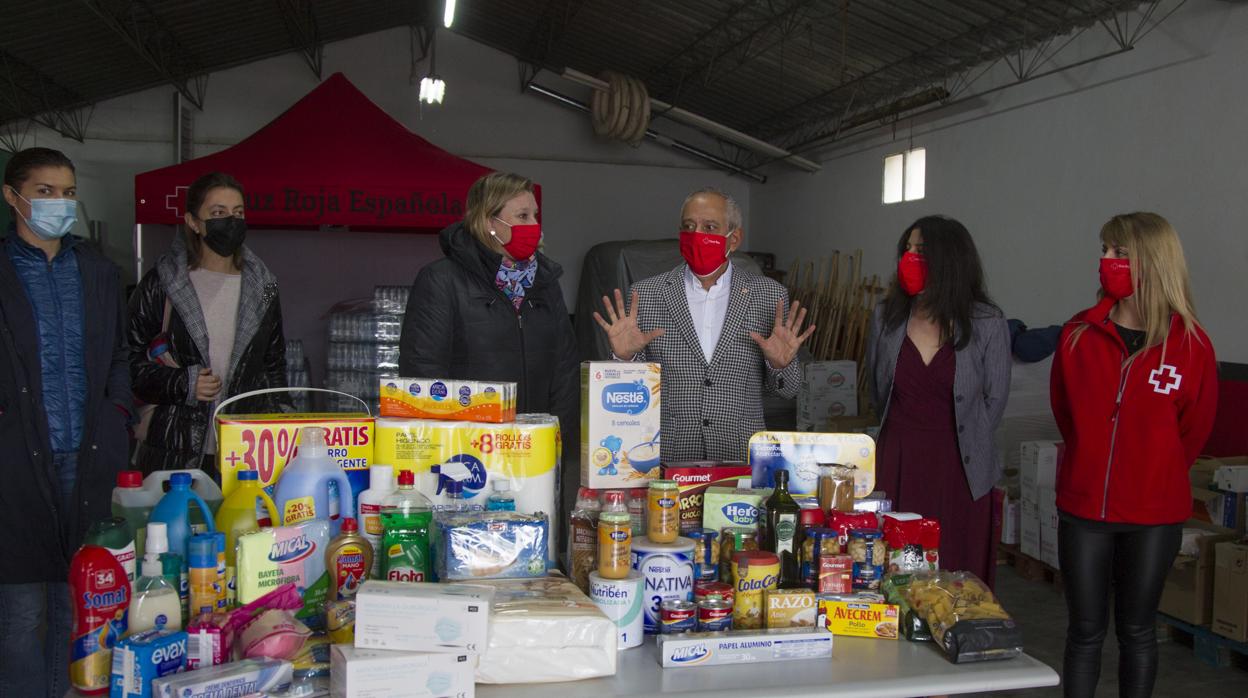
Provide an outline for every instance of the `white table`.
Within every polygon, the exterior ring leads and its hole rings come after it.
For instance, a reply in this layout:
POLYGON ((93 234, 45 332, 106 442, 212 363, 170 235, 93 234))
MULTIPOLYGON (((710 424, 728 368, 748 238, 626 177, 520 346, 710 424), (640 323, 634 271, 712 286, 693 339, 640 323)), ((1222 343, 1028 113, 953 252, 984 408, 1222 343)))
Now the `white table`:
POLYGON ((602 698, 610 696, 700 696, 720 698, 798 698, 831 696, 838 698, 900 698, 1057 686, 1060 677, 1052 668, 1027 655, 1012 660, 971 663, 956 665, 949 662, 932 643, 835 637, 832 659, 806 660, 726 666, 663 669, 658 662, 657 648, 652 638, 643 646, 622 652, 616 677, 553 684, 507 685, 476 684, 477 698, 602 698))

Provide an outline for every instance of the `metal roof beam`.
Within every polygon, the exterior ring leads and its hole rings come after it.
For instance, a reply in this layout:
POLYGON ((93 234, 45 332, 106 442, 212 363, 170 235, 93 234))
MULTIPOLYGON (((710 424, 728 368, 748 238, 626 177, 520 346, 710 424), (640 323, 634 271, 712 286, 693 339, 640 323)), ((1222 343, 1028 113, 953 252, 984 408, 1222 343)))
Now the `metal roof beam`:
POLYGON ((290 38, 298 48, 305 61, 318 80, 323 77, 323 42, 316 17, 312 0, 275 0, 290 38))
POLYGON ((44 73, 6 52, 0 50, 0 101, 7 106, 7 113, 2 115, 5 122, 27 119, 55 131, 68 138, 82 142, 85 138, 86 127, 92 112, 89 102, 75 92, 59 84, 44 73))
POLYGON ((82 0, 85 5, 94 12, 144 60, 192 104, 202 110, 206 92, 207 72, 199 62, 164 24, 147 0, 82 0))

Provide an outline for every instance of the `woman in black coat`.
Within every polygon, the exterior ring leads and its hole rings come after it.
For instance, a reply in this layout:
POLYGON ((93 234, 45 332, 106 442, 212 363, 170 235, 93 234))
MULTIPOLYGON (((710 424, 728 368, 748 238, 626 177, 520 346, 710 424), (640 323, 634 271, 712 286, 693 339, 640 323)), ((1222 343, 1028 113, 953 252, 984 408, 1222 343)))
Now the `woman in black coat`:
POLYGON ((561 475, 565 513, 575 496, 580 475, 576 457, 579 416, 579 365, 572 326, 558 281, 563 269, 537 249, 541 236, 532 180, 513 174, 497 172, 481 177, 468 191, 465 219, 443 230, 440 235, 444 258, 422 268, 410 292, 401 338, 400 375, 412 378, 441 378, 517 382, 519 413, 552 413, 560 419, 565 457, 561 475))
MULTIPOLYGON (((154 408, 135 456, 138 467, 145 472, 200 467, 219 481, 212 414, 216 405, 233 396, 253 390, 286 386, 285 342, 276 279, 259 258, 243 245, 246 234, 242 186, 228 174, 212 173, 198 178, 186 192, 185 237, 176 236, 170 249, 140 281, 129 302, 130 367, 135 397, 154 408)), ((245 401, 235 412, 281 412, 285 404, 269 395, 245 401)))

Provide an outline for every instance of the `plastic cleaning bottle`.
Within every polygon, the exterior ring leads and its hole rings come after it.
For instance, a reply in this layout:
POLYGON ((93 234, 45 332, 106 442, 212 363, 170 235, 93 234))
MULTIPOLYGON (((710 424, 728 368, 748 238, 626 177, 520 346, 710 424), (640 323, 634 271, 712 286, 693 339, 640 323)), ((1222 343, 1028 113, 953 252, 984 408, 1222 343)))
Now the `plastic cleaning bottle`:
POLYGON ((106 548, 118 561, 126 572, 128 582, 133 584, 136 578, 135 542, 127 520, 119 515, 99 520, 91 525, 84 538, 84 545, 94 545, 106 548))
POLYGON ((516 511, 515 499, 510 490, 510 481, 505 479, 495 479, 492 483, 493 492, 487 501, 486 509, 489 511, 516 511))
MULTIPOLYGON (((191 478, 191 490, 203 500, 214 517, 223 500, 223 496, 219 487, 208 474, 197 468, 191 469, 156 471, 146 476, 143 481, 144 496, 153 498, 156 503, 172 488, 172 480, 175 474, 183 473, 191 478)), ((208 532, 207 522, 198 508, 193 508, 190 514, 190 523, 194 533, 208 532)))
POLYGON ((201 534, 192 537, 189 542, 188 555, 188 571, 190 591, 190 617, 194 618, 203 613, 215 612, 217 599, 216 579, 217 559, 215 537, 211 534, 201 534))
POLYGON ((380 578, 382 565, 381 544, 383 531, 381 519, 381 506, 387 496, 394 492, 395 488, 393 466, 374 464, 369 467, 369 488, 361 493, 358 498, 359 523, 360 533, 370 545, 374 552, 369 578, 380 578))
POLYGON ((177 554, 186 562, 188 554, 187 543, 192 534, 191 507, 196 505, 209 531, 215 531, 214 517, 205 501, 191 489, 192 476, 184 472, 176 472, 170 478, 170 489, 161 499, 152 512, 149 520, 166 523, 170 552, 177 554))
POLYGON ((338 511, 348 513, 355 511, 349 479, 334 459, 329 457, 325 440, 325 429, 318 427, 304 427, 300 432, 300 441, 296 457, 287 464, 277 484, 274 498, 282 518, 282 524, 287 526, 315 519, 330 520, 331 535, 337 535, 341 524, 341 518, 332 516, 330 489, 330 482, 335 484, 339 498, 338 511))
POLYGON ((383 529, 383 548, 385 552, 383 563, 383 574, 385 579, 392 581, 423 582, 429 580, 432 570, 430 563, 429 531, 432 520, 432 508, 428 499, 414 488, 415 477, 411 471, 403 470, 398 477, 398 489, 384 500, 381 514, 383 529))
POLYGON ((146 526, 151 512, 163 494, 156 494, 143 489, 142 472, 134 470, 128 470, 118 473, 116 486, 112 493, 111 506, 111 514, 126 519, 134 538, 136 559, 142 559, 145 553, 146 526))
POLYGON ((135 585, 134 595, 129 614, 128 635, 163 626, 170 630, 181 630, 183 626, 180 601, 178 591, 162 574, 162 566, 157 554, 147 553, 141 563, 141 575, 135 585))
POLYGON ((181 614, 182 619, 188 619, 189 591, 189 583, 181 557, 168 551, 167 525, 161 522, 150 522, 146 527, 147 549, 144 556, 153 555, 161 562, 161 575, 176 591, 178 595, 181 614))
POLYGON ((330 577, 330 588, 328 600, 336 600, 354 598, 362 582, 369 578, 374 552, 368 541, 360 534, 356 519, 348 517, 343 520, 341 533, 328 544, 325 554, 325 565, 330 577))
MULTIPOLYGON (((82 694, 95 695, 106 693, 110 688, 113 646, 126 634, 128 610, 131 598, 131 585, 127 582, 123 567, 108 550, 99 546, 87 545, 80 548, 71 559, 69 577, 70 596, 72 609, 71 642, 69 656, 69 676, 71 685, 82 694)), ((24 667, 28 671, 38 671, 38 667, 24 667)))
POLYGON ((225 548, 225 581, 228 603, 233 603, 236 595, 236 548, 239 536, 247 532, 270 527, 281 520, 274 502, 259 483, 257 471, 252 470, 240 470, 237 474, 237 487, 226 497, 216 515, 216 529, 226 535, 225 548))
POLYGON ((225 551, 226 537, 223 532, 218 531, 212 534, 216 556, 215 578, 214 585, 217 593, 216 600, 216 611, 225 611, 227 607, 228 594, 227 581, 227 569, 225 551))

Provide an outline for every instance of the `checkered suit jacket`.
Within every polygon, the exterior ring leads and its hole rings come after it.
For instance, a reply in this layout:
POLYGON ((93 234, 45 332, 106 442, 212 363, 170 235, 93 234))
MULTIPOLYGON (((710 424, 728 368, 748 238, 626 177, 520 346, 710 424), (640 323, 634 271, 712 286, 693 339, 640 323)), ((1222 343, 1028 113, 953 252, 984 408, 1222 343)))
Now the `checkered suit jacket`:
POLYGON ((684 283, 684 264, 671 271, 638 282, 630 289, 639 293, 638 323, 643 333, 661 327, 666 331, 635 358, 662 364, 662 397, 661 454, 663 462, 706 459, 746 461, 750 436, 764 429, 762 394, 764 389, 787 398, 795 397, 803 375, 797 359, 781 370, 770 370, 749 331, 769 336, 774 325, 776 303, 783 301, 787 313, 788 293, 777 281, 733 268, 729 303, 721 336, 709 364, 705 359, 689 310, 684 283))

